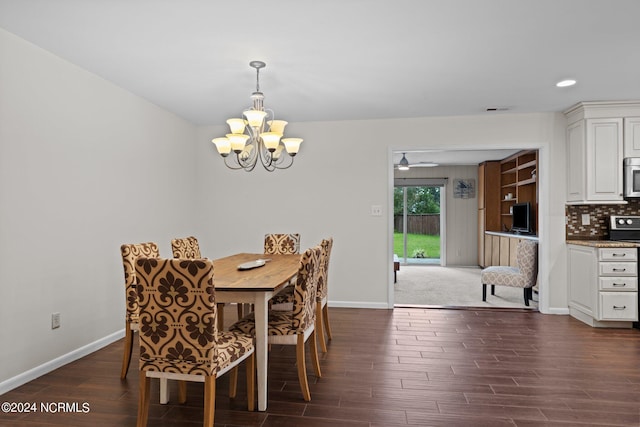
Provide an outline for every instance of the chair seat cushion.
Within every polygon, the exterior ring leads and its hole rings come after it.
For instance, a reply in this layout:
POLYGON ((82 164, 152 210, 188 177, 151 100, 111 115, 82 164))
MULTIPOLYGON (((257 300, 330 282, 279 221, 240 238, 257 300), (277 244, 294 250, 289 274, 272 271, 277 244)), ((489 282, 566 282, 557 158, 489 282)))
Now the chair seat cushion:
MULTIPOLYGON (((294 335, 298 333, 297 329, 293 328, 293 311, 269 311, 268 320, 268 335, 294 335)), ((228 329, 231 331, 238 331, 248 334, 255 335, 255 320, 254 313, 251 313, 234 324, 228 329)))
POLYGON ((531 284, 527 283, 527 278, 522 274, 518 268, 506 266, 492 266, 482 270, 481 275, 481 283, 487 285, 495 285, 524 288, 527 287, 531 287, 531 284))
POLYGON ((154 358, 146 354, 145 347, 141 345, 140 369, 150 371, 169 372, 202 375, 210 375, 223 369, 238 360, 246 354, 251 352, 254 348, 252 336, 238 331, 219 331, 217 335, 217 358, 209 360, 196 357, 194 352, 190 350, 179 341, 176 346, 177 347, 168 349, 169 356, 161 358, 154 358))

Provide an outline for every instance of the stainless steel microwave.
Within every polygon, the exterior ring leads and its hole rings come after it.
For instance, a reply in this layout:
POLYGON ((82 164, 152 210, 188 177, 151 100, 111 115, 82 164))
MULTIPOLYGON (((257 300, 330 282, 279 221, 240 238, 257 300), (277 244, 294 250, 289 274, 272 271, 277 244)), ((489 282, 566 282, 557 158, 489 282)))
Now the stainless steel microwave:
POLYGON ((623 161, 623 182, 624 190, 623 194, 624 198, 640 198, 640 158, 625 158, 623 161))

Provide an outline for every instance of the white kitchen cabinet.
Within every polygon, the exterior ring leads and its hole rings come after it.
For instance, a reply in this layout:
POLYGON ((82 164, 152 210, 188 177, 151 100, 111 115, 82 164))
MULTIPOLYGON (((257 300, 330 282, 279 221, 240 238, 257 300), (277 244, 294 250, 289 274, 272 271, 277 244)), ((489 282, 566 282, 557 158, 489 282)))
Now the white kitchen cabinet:
POLYGON ((624 157, 640 157, 640 117, 628 117, 624 119, 624 157))
POLYGON ((565 111, 568 123, 566 144, 567 154, 567 203, 574 204, 625 203, 623 196, 623 157, 640 157, 640 102, 583 102, 565 111))
POLYGON ((632 327, 632 322, 638 320, 637 248, 600 248, 589 246, 568 244, 568 258, 569 308, 572 316, 594 327, 632 327))

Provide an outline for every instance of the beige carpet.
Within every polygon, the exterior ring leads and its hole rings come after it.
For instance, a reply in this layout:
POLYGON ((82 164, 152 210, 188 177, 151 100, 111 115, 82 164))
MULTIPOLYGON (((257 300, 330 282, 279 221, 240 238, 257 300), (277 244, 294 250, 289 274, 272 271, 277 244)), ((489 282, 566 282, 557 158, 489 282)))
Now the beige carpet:
POLYGON ((522 288, 513 288, 501 286, 496 286, 494 296, 490 295, 490 286, 487 287, 487 302, 482 302, 482 287, 480 279, 481 268, 465 267, 445 267, 429 265, 413 266, 402 265, 397 273, 397 281, 394 285, 395 293, 395 306, 434 306, 467 307, 523 308, 538 309, 537 296, 535 292, 533 297, 535 301, 529 301, 529 308, 524 305, 522 288))

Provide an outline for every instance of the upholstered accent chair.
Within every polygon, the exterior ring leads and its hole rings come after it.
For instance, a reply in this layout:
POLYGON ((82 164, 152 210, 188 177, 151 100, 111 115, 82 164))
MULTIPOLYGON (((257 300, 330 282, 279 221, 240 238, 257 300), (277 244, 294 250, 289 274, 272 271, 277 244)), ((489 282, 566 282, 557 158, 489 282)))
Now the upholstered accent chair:
POLYGON ((121 254, 124 268, 126 308, 125 323, 125 334, 124 351, 120 379, 125 379, 127 375, 131 359, 134 338, 134 334, 138 329, 139 309, 137 291, 135 267, 135 261, 138 257, 143 256, 149 258, 157 258, 160 256, 157 244, 153 242, 135 244, 125 244, 121 245, 121 254))
MULTIPOLYGON (((204 382, 204 426, 213 426, 215 405, 215 390, 216 378, 231 370, 235 376, 238 365, 245 360, 247 381, 248 409, 254 410, 255 364, 253 338, 249 335, 238 331, 232 332, 217 330, 213 261, 205 259, 168 259, 139 257, 135 263, 139 295, 140 391, 137 427, 143 427, 147 424, 150 399, 150 378, 204 382)), ((186 402, 186 387, 180 393, 180 403, 186 402)), ((231 380, 230 396, 235 398, 235 382, 231 380)))
MULTIPOLYGON (((293 311, 276 311, 270 310, 268 316, 268 343, 271 344, 296 345, 296 360, 298 377, 304 400, 309 402, 311 399, 306 372, 305 351, 305 342, 309 340, 312 362, 316 377, 322 377, 318 357, 315 337, 317 278, 319 271, 321 250, 320 245, 307 250, 302 254, 294 288, 293 311)), ((231 326, 230 330, 247 333, 255 335, 255 322, 254 313, 251 313, 231 326)))
MULTIPOLYGON (((174 258, 183 259, 201 259, 202 257, 199 245, 197 238, 193 236, 188 236, 190 237, 172 239, 171 244, 173 256, 174 258)), ((223 329, 224 321, 224 303, 220 303, 218 306, 218 312, 217 316, 219 329, 223 329)), ((238 305, 238 318, 242 317, 241 305, 238 305)))
POLYGON ((483 301, 486 301, 486 295, 487 285, 491 285, 491 295, 495 295, 495 285, 523 288, 525 305, 529 307, 529 300, 532 299, 533 293, 532 289, 536 282, 537 274, 537 242, 527 239, 521 239, 518 243, 516 250, 516 267, 506 266, 493 266, 483 269, 481 273, 481 280, 483 288, 483 301))

